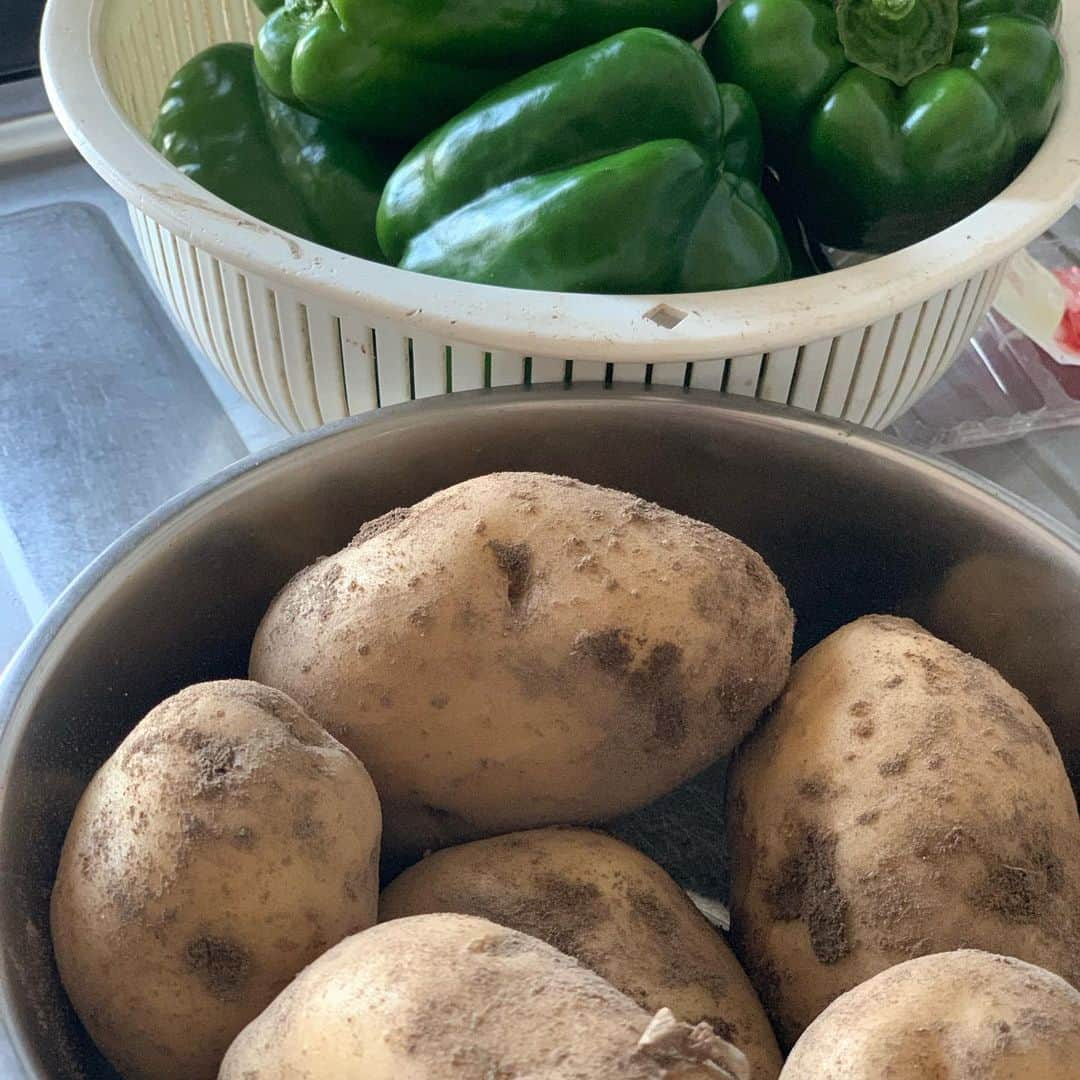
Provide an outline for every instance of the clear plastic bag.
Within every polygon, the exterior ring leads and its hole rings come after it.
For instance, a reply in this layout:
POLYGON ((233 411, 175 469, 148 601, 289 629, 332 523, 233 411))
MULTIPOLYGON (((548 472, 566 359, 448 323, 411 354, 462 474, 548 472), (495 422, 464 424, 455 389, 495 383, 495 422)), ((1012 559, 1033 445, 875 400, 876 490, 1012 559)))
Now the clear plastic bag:
MULTIPOLYGON (((912 408, 900 417, 889 432, 907 443, 928 450, 946 452, 1011 440, 1039 431, 1080 425, 1080 366, 1061 363, 993 308, 974 336, 942 379, 912 408)), ((1080 266, 1080 206, 1075 206, 1056 226, 1033 242, 1026 251, 1040 264, 1065 276, 1080 266)))

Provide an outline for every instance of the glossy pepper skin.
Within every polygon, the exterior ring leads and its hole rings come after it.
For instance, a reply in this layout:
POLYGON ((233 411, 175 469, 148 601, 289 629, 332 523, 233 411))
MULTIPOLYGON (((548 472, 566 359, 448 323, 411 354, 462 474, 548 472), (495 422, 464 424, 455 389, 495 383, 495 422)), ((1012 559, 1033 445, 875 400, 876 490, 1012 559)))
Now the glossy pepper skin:
POLYGON ((632 29, 544 66, 494 91, 428 137, 405 157, 386 185, 378 217, 378 236, 386 256, 403 268, 476 282, 535 289, 630 293, 724 289, 787 279, 792 265, 780 228, 758 185, 761 174, 760 129, 752 102, 737 86, 718 87, 701 58, 688 44, 659 30, 632 29))
POLYGON ((716 77, 739 82, 753 96, 763 119, 768 157, 798 200, 801 217, 817 240, 841 249, 885 252, 918 241, 961 219, 998 193, 1020 171, 1041 143, 1054 117, 1062 89, 1062 60, 1053 32, 1059 0, 959 0, 951 0, 958 25, 946 41, 947 59, 901 85, 850 61, 839 34, 836 8, 824 0, 735 0, 721 15, 703 50, 716 77))
POLYGON ((414 140, 428 133, 493 88, 546 61, 636 25, 654 27, 691 38, 705 32, 715 16, 715 0, 490 0, 259 0, 268 17, 258 35, 257 64, 264 81, 280 99, 369 135, 414 140))
POLYGON ((277 100, 257 79, 251 46, 231 43, 212 46, 185 64, 168 84, 151 137, 151 143, 185 174, 227 202, 278 228, 351 254, 383 261, 375 235, 375 216, 384 183, 401 154, 397 149, 356 137, 277 100))

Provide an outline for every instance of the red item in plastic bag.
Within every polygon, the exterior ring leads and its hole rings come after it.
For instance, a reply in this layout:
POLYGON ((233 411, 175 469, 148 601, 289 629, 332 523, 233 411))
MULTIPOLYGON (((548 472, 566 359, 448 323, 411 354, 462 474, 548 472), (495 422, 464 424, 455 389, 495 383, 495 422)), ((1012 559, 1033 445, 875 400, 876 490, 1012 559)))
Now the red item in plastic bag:
POLYGON ((1080 354, 1080 267, 1054 268, 1053 273, 1062 285, 1066 294, 1066 310, 1057 331, 1056 340, 1066 348, 1080 354))

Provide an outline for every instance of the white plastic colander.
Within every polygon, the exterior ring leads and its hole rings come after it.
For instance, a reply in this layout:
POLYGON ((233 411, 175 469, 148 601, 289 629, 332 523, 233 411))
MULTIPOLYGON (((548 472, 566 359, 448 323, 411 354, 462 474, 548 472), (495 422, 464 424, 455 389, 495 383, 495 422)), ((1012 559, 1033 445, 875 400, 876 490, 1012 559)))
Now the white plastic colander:
POLYGON ((213 42, 254 39, 261 16, 246 0, 48 0, 42 32, 42 67, 50 98, 61 123, 83 156, 128 203, 138 242, 167 303, 198 344, 242 393, 289 430, 301 430, 384 405, 454 391, 527 382, 607 380, 704 387, 776 401, 882 428, 933 384, 986 311, 1010 257, 1064 213, 1080 190, 1080 4, 1067 0, 1060 30, 1066 62, 1065 97, 1054 126, 1034 161, 1002 194, 958 224, 903 251, 812 279, 724 292, 639 296, 602 296, 513 290, 432 278, 351 257, 275 229, 223 202, 174 169, 145 141, 167 82, 182 63, 213 42))

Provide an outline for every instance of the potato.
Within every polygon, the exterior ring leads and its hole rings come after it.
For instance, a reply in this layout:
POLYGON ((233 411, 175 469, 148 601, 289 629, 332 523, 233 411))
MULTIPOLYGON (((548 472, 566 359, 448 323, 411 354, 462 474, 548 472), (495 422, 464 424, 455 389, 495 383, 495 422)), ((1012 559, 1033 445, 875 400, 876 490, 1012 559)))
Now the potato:
POLYGON ((370 1080, 486 1080, 518 1078, 533 1080, 736 1080, 746 1080, 743 1056, 704 1025, 692 1029, 664 1012, 653 1018, 591 971, 537 939, 478 918, 454 914, 433 914, 395 920, 346 939, 305 970, 235 1041, 222 1064, 219 1080, 332 1080, 359 1076, 370 1080))
POLYGON ((433 912, 453 912, 479 916, 539 938, 591 968, 650 1013, 667 1006, 678 1020, 694 1024, 703 1021, 746 1054, 753 1080, 775 1080, 782 1064, 777 1043, 752 986, 728 946, 671 878, 659 866, 633 848, 607 835, 580 828, 546 828, 472 842, 435 853, 404 873, 385 889, 380 900, 380 921, 433 912))
POLYGON ((789 1045, 834 998, 886 968, 915 956, 964 947, 1004 951, 1076 981, 1080 978, 1080 817, 1059 755, 1045 725, 1023 697, 987 665, 957 650, 906 619, 869 615, 835 632, 800 660, 774 714, 743 747, 731 765, 728 800, 729 842, 733 859, 732 940, 773 1021, 782 1045, 789 1045))
POLYGON ((926 1080, 937 1076, 980 1080, 1080 1080, 1080 993, 1062 979, 1040 968, 1013 958, 968 949, 920 957, 892 967, 838 998, 811 1025, 797 1043, 783 1071, 781 1080, 926 1080))
POLYGON ((709 526, 620 493, 568 479, 528 473, 503 473, 470 480, 366 525, 350 546, 301 572, 278 595, 260 625, 251 653, 251 676, 286 691, 366 763, 382 798, 389 848, 406 853, 532 826, 601 820, 645 804, 730 751, 779 692, 789 669, 793 618, 783 589, 762 559, 745 545, 709 526))
POLYGON ((52 938, 61 978, 79 1016, 101 1050, 127 1079, 212 1078, 231 1040, 307 964, 344 937, 372 924, 376 919, 380 807, 365 767, 280 692, 243 681, 223 681, 191 686, 149 712, 96 774, 79 802, 65 840, 51 903, 52 938))

